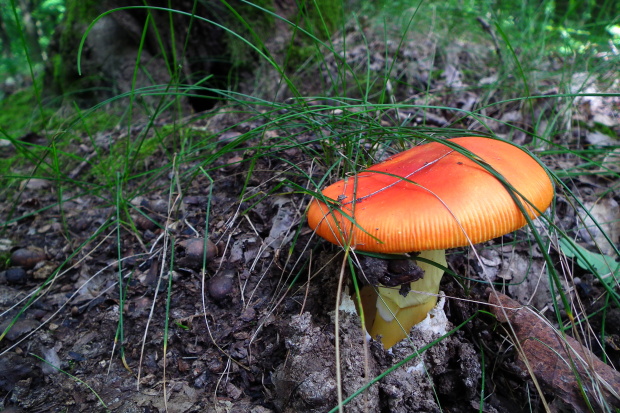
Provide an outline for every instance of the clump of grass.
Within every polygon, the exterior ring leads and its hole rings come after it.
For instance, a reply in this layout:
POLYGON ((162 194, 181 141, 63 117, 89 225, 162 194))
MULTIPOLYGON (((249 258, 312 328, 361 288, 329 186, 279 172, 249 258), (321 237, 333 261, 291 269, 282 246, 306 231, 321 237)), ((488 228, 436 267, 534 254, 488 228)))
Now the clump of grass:
POLYGON ((19 91, 0 101, 0 125, 2 125, 0 131, 2 140, 10 137, 17 138, 29 132, 38 133, 45 131, 47 123, 54 113, 53 108, 46 108, 42 111, 36 110, 39 103, 33 88, 27 88, 19 91))

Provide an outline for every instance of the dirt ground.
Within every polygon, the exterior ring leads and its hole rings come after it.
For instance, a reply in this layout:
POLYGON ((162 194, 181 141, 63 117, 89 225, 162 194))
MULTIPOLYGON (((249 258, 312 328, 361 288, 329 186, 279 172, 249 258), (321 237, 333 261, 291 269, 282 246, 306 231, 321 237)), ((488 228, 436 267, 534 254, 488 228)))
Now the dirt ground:
MULTIPOLYGON (((59 194, 53 182, 36 179, 24 183, 18 204, 2 199, 1 222, 17 216, 25 217, 5 227, 1 240, 10 262, 0 274, 1 331, 13 323, 0 343, 0 405, 9 412, 253 412, 326 412, 338 405, 338 381, 342 382, 343 400, 400 361, 405 362, 360 393, 344 409, 351 412, 467 412, 472 411, 499 412, 544 411, 544 405, 534 383, 522 366, 504 328, 488 312, 488 285, 478 282, 481 271, 515 285, 500 289, 521 302, 535 290, 532 304, 539 309, 550 303, 549 287, 539 275, 544 263, 540 253, 530 245, 505 246, 512 238, 495 239, 480 249, 481 262, 466 248, 449 252, 449 267, 464 278, 444 277, 445 305, 433 313, 425 328, 413 329, 411 342, 399 344, 387 353, 375 340, 368 341, 348 294, 337 295, 343 252, 313 237, 302 214, 310 198, 295 193, 293 185, 307 186, 307 180, 292 171, 291 164, 320 177, 326 171, 301 149, 293 147, 252 159, 254 151, 235 152, 216 160, 209 179, 186 164, 172 195, 169 190, 176 177, 162 174, 130 202, 134 229, 125 217, 121 227, 107 225, 117 216, 112 200, 90 195, 79 188, 64 187, 62 209, 57 206, 59 194), (471 320, 424 352, 420 359, 407 357, 473 316, 471 320), (201 272, 206 228, 209 241, 205 273, 201 272), (238 197, 244 185, 247 194, 241 203, 238 197), (335 325, 339 325, 337 347, 335 325)), ((584 302, 588 314, 595 312, 603 289, 586 272, 575 267, 581 287, 571 292, 584 302)), ((261 123, 222 115, 214 129, 237 125, 218 136, 220 149, 233 137, 261 127, 261 123)), ((593 203, 608 182, 603 175, 588 182, 569 182, 593 203)), ((560 192, 556 219, 563 228, 575 228, 577 219, 560 192)), ((613 339, 620 337, 620 315, 616 307, 607 314, 606 334, 613 339)), ((552 386, 541 390, 554 411, 571 411, 552 386)), ((297 139, 318 152, 322 149, 310 132, 298 131, 297 139)), ((619 347, 607 346, 610 363, 620 363, 619 347)), ((450 114, 439 111, 427 114, 439 126, 450 114)), ((341 288, 351 292, 350 274, 345 270, 341 288)), ((153 169, 169 161, 155 156, 149 162, 153 169)), ((449 99, 468 101, 470 92, 450 95, 449 99)), ((619 193, 611 191, 604 199, 617 205, 619 193)), ((595 331, 601 328, 599 315, 589 320, 595 331)), ((86 157, 93 148, 81 146, 77 155, 86 157)), ((550 168, 568 168, 549 157, 550 168)), ((258 144, 259 135, 244 144, 249 148, 258 144)), ((207 122, 201 119, 193 125, 197 130, 207 122)))

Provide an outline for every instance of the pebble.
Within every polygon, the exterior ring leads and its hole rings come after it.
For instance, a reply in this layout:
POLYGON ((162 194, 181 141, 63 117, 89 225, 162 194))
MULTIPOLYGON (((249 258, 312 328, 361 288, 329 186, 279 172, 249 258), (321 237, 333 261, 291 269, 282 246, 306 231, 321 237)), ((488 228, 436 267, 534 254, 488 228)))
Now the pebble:
POLYGON ((169 206, 167 201, 160 199, 149 202, 150 206, 150 207, 153 211, 158 213, 161 214, 167 214, 169 206))
POLYGON ((40 248, 31 246, 31 247, 16 249, 11 255, 10 260, 12 265, 29 269, 33 268, 36 264, 46 259, 45 251, 40 248))
POLYGON ((135 223, 137 228, 144 231, 147 230, 152 231, 156 229, 157 228, 157 224, 147 216, 140 214, 133 214, 132 217, 135 223))
POLYGON ((32 273, 33 279, 38 280, 44 280, 48 278, 57 268, 57 264, 50 262, 46 262, 41 265, 37 265, 32 273))
POLYGON ((26 281, 26 272, 23 268, 19 267, 15 267, 5 270, 5 278, 8 284, 24 284, 26 281))
POLYGON ((48 188, 51 184, 49 180, 42 179, 38 178, 32 178, 26 183, 25 187, 28 189, 35 190, 40 190, 48 188))
MULTIPOLYGON (((194 268, 201 268, 203 261, 203 257, 205 246, 205 240, 202 238, 191 238, 180 242, 179 245, 185 250, 184 264, 194 268)), ((206 242, 206 259, 209 260, 217 256, 218 252, 218 248, 211 240, 207 239, 206 242)))
POLYGON ((245 322, 249 322, 255 319, 256 317, 256 312, 254 308, 252 307, 247 307, 240 316, 240 319, 245 322))
POLYGON ((215 276, 209 280, 208 287, 208 291, 212 298, 217 301, 221 301, 230 295, 233 289, 233 280, 234 274, 230 273, 224 273, 215 276))
MULTIPOLYGON (((0 389, 6 392, 12 391, 18 381, 23 379, 32 375, 34 370, 33 366, 30 360, 15 353, 9 352, 0 359, 0 389)), ((7 412, 6 408, 3 412, 7 412)), ((14 410, 18 412, 21 410, 14 410)))
MULTIPOLYGON (((35 320, 31 319, 19 319, 11 327, 6 334, 6 338, 10 341, 15 341, 39 327, 41 323, 35 320)), ((12 320, 8 320, 0 325, 0 331, 4 331, 8 326, 12 320)))

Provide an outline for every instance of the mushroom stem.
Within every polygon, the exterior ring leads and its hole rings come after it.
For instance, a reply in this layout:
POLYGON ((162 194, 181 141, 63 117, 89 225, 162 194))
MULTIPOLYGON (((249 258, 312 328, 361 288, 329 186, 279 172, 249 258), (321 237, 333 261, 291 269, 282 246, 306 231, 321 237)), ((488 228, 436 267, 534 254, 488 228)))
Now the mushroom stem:
MULTIPOLYGON (((380 334, 384 348, 388 349, 398 342, 407 337, 412 327, 426 318, 427 313, 436 305, 440 282, 444 272, 443 270, 425 262, 418 262, 418 266, 425 272, 423 278, 410 283, 410 292, 405 296, 401 295, 399 288, 377 287, 378 295, 376 303, 377 311, 370 333, 373 338, 380 334)), ((445 250, 429 250, 420 252, 419 257, 427 259, 445 267, 447 265, 445 257, 445 250)))

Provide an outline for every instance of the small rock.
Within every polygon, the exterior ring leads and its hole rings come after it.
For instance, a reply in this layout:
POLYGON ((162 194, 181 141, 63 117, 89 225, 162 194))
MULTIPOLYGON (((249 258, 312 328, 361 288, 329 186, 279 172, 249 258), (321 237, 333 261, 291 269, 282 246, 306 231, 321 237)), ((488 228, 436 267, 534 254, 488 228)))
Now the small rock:
POLYGON ((185 257, 182 258, 181 263, 191 268, 198 268, 202 267, 203 261, 203 257, 205 253, 205 247, 206 249, 206 259, 209 260, 217 256, 218 252, 218 248, 211 240, 207 239, 205 244, 205 240, 202 238, 191 238, 180 242, 179 245, 185 252, 185 257))
POLYGON ((150 209, 157 213, 162 214, 167 214, 169 209, 168 202, 162 199, 159 199, 152 201, 149 203, 150 207, 150 209))
MULTIPOLYGON (((15 341, 25 335, 29 333, 40 326, 40 322, 32 319, 18 319, 11 327, 7 332, 5 337, 10 341, 15 341)), ((0 331, 4 331, 9 325, 12 320, 8 320, 0 325, 0 331)))
POLYGON ((47 188, 50 186, 50 181, 44 179, 36 178, 32 178, 26 183, 25 187, 28 189, 35 190, 39 190, 47 188))
POLYGON ((38 263, 46 259, 46 255, 44 250, 40 248, 31 246, 32 247, 22 248, 18 249, 13 252, 10 259, 12 265, 22 267, 26 269, 31 269, 38 263))
POLYGON ((208 286, 208 290, 211 297, 217 301, 221 301, 230 295, 233 290, 233 280, 234 274, 230 273, 224 273, 215 276, 209 280, 208 286))
POLYGON ((240 319, 245 322, 249 322, 255 319, 256 317, 256 312, 254 308, 252 307, 247 307, 240 316, 240 319))
POLYGON ((239 132, 233 131, 229 131, 224 133, 223 133, 218 137, 218 141, 222 142, 226 142, 234 140, 236 138, 242 134, 239 132))
POLYGON ((46 279, 56 270, 57 266, 56 264, 49 262, 47 262, 42 265, 37 265, 34 270, 32 274, 34 279, 37 280, 44 280, 46 279))
POLYGON ((229 397, 230 397, 234 400, 238 399, 242 396, 243 392, 238 387, 233 384, 229 382, 226 387, 226 391, 229 397))
POLYGON ((73 351, 69 351, 68 350, 67 355, 70 359, 70 360, 80 362, 85 361, 86 359, 83 354, 73 351))
POLYGON ((7 252, 11 249, 12 243, 10 239, 3 238, 1 239, 0 240, 0 252, 7 252))
POLYGON ((177 367, 179 372, 182 373, 186 373, 188 370, 189 372, 190 367, 189 363, 185 360, 183 359, 179 359, 177 362, 177 367))
POLYGON ((137 228, 144 231, 147 230, 152 231, 156 229, 157 225, 153 220, 146 216, 141 214, 135 214, 131 216, 135 223, 137 228))
POLYGON ((251 408, 250 413, 273 413, 273 411, 263 406, 258 405, 251 408))
POLYGON ((188 195, 190 196, 186 196, 183 198, 183 202, 187 205, 203 205, 207 202, 206 197, 202 196, 194 196, 188 195))
POLYGON ((61 362, 60 358, 55 348, 41 347, 40 351, 45 360, 41 365, 42 372, 47 375, 50 375, 59 373, 61 362))
POLYGON ((12 284, 24 284, 26 281, 26 272, 23 268, 19 267, 14 267, 6 270, 5 276, 7 283, 12 284))
POLYGON ((6 392, 12 391, 18 381, 23 379, 32 375, 35 369, 32 363, 29 359, 12 352, 11 352, 4 355, 0 360, 0 389, 6 392))

